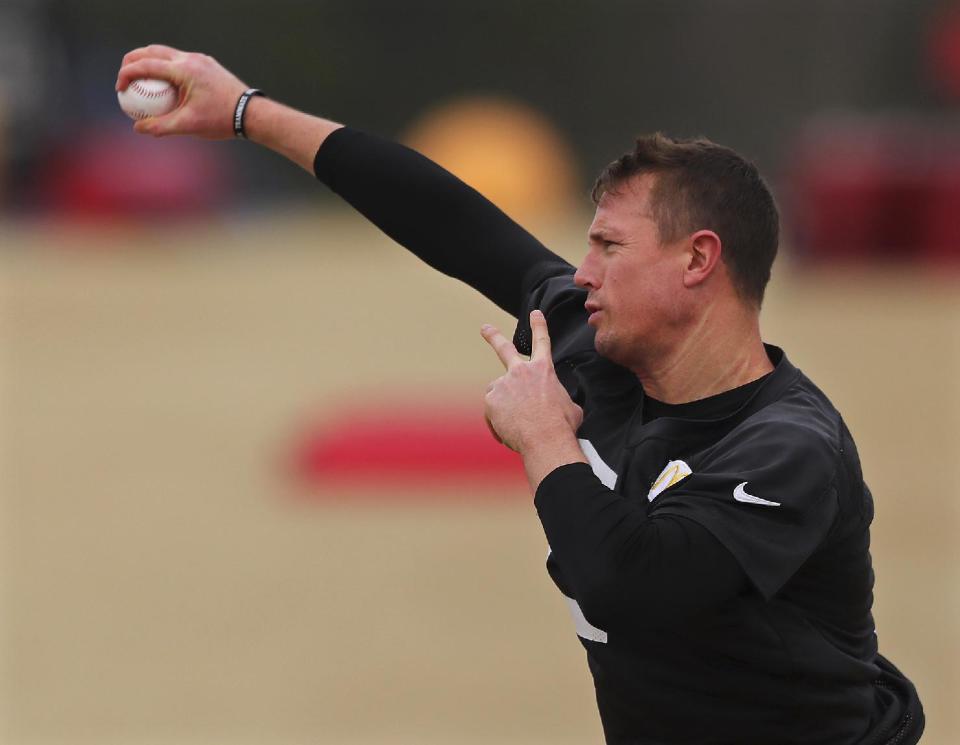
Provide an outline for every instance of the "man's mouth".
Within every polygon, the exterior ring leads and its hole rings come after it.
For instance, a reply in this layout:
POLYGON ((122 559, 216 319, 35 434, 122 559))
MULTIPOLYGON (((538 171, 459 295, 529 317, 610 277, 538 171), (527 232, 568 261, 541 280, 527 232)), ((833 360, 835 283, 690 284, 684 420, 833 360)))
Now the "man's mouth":
POLYGON ((601 306, 594 302, 588 300, 584 306, 588 313, 588 323, 597 317, 602 310, 601 306))

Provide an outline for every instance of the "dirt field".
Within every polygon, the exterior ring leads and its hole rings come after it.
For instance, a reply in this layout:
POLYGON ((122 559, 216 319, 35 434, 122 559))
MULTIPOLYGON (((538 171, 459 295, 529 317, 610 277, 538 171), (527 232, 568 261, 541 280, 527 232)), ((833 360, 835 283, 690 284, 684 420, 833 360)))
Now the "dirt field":
MULTIPOLYGON (((506 316, 461 285, 431 272, 358 220, 338 214, 175 227, 65 228, 0 224, 2 399, 2 742, 17 745, 145 745, 335 743, 343 745, 600 742, 590 678, 564 604, 544 572, 545 540, 523 488, 511 499, 477 489, 476 499, 424 500, 412 488, 379 495, 345 493, 304 501, 281 466, 297 431, 336 402, 367 397, 476 398, 500 367, 477 333, 482 321, 508 324, 506 316)), ((880 649, 915 679, 927 708, 929 745, 955 744, 960 696, 960 279, 901 272, 821 274, 800 271, 781 262, 765 310, 765 337, 778 344, 833 397, 855 435, 878 508, 873 540, 880 649)), ((544 237, 575 258, 587 220, 544 237)))

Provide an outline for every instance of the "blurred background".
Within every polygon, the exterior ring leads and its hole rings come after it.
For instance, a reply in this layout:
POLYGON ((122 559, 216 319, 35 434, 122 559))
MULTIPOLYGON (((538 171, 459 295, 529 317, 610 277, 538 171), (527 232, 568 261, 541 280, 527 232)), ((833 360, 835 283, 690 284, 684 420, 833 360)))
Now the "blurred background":
POLYGON ((286 103, 404 141, 429 154, 485 193, 573 263, 583 255, 592 177, 643 131, 709 136, 755 159, 775 190, 784 216, 784 241, 764 310, 764 331, 833 398, 855 435, 876 506, 873 543, 879 647, 916 682, 928 715, 927 744, 957 743, 960 691, 960 452, 960 3, 919 0, 613 0, 604 4, 489 0, 481 5, 414 0, 123 3, 116 0, 0 0, 0 404, 2 408, 0 742, 21 745, 248 743, 581 743, 602 741, 588 672, 563 601, 543 570, 546 545, 515 457, 490 443, 482 421, 481 392, 500 367, 477 333, 483 321, 512 329, 511 319, 467 288, 432 272, 369 226, 299 169, 251 145, 134 137, 112 89, 122 54, 152 41, 211 54, 247 81, 286 103))

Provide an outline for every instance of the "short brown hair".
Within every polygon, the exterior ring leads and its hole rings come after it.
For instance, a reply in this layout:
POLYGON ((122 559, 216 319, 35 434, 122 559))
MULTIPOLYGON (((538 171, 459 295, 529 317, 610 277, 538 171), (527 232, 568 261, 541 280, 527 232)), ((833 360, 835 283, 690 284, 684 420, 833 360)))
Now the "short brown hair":
POLYGON ((779 214, 771 193, 755 166, 734 151, 703 138, 677 140, 658 132, 637 137, 634 149, 608 165, 599 175, 592 190, 592 198, 596 204, 606 191, 616 192, 619 186, 634 176, 650 173, 657 175, 651 194, 651 205, 662 242, 670 242, 696 230, 709 229, 717 233, 723 244, 722 258, 730 271, 736 289, 743 298, 760 306, 778 248, 779 232, 779 214))

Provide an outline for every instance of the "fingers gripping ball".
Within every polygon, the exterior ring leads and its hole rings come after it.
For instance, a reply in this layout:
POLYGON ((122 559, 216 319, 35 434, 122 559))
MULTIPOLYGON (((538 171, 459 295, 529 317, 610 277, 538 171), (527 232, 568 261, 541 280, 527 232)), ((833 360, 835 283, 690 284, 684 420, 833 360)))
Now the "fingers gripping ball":
POLYGON ((143 78, 133 80, 126 89, 117 93, 119 103, 122 110, 135 120, 153 116, 161 116, 171 111, 177 106, 178 94, 177 88, 165 80, 143 78))

